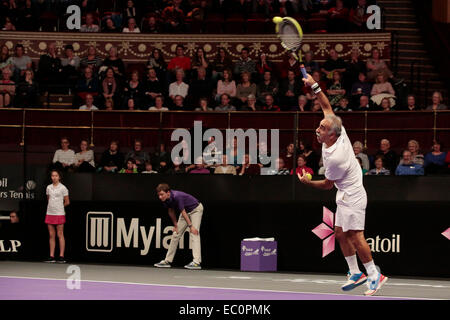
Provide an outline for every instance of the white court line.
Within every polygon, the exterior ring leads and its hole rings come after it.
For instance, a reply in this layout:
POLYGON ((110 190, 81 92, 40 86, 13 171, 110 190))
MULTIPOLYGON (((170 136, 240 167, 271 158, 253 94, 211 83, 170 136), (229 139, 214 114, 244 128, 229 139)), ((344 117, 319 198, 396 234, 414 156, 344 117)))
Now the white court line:
MULTIPOLYGON (((167 284, 147 283, 125 282, 116 281, 100 280, 81 280, 81 282, 106 283, 139 285, 150 286, 178 287, 201 289, 208 289, 231 290, 252 291, 256 291, 278 293, 308 294, 317 295, 328 295, 352 297, 361 297, 361 296, 353 295, 332 293, 312 292, 285 291, 279 290, 260 289, 242 288, 216 287, 188 286, 186 285, 171 285, 167 284)), ((366 298, 392 298, 396 299, 419 300, 445 300, 443 299, 422 298, 412 297, 406 297, 384 296, 378 295, 380 296, 362 296, 366 298)), ((46 280, 67 281, 67 279, 44 278, 36 277, 10 276, 0 276, 0 278, 12 278, 23 279, 46 280)))

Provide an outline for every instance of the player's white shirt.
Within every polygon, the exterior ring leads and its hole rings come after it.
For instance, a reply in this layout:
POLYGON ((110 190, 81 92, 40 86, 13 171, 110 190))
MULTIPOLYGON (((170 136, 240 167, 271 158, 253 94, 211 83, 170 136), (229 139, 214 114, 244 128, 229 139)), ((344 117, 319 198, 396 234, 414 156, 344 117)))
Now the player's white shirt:
POLYGON ((344 127, 342 125, 341 135, 331 147, 327 148, 325 144, 322 144, 322 153, 325 170, 325 177, 329 180, 334 181, 337 189, 336 202, 339 205, 351 206, 356 205, 358 201, 365 200, 367 195, 363 185, 362 176, 362 170, 355 156, 352 145, 344 127))
POLYGON ((47 209, 47 214, 50 215, 65 215, 64 204, 64 197, 69 195, 68 194, 68 190, 63 184, 59 183, 56 187, 52 184, 51 184, 47 186, 46 193, 49 197, 47 209))

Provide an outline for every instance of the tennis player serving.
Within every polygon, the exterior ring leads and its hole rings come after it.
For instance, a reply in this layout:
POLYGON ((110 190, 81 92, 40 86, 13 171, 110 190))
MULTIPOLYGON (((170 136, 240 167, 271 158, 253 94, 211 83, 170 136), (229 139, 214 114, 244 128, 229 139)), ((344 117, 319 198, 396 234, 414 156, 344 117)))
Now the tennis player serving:
POLYGON ((351 290, 367 281, 368 289, 364 295, 374 295, 388 279, 378 271, 372 258, 371 251, 364 237, 365 213, 367 202, 367 196, 362 179, 362 171, 357 161, 350 141, 342 122, 341 118, 335 115, 327 98, 311 75, 307 74, 307 78, 303 80, 306 86, 310 86, 316 95, 323 111, 324 117, 316 131, 317 139, 322 145, 322 154, 325 171, 325 180, 313 181, 308 178, 304 170, 298 177, 302 183, 324 190, 331 190, 334 184, 338 190, 336 197, 337 206, 335 228, 335 235, 339 242, 342 251, 349 267, 348 280, 342 288, 345 292, 351 290), (356 254, 357 253, 367 272, 368 277, 359 270, 356 254))

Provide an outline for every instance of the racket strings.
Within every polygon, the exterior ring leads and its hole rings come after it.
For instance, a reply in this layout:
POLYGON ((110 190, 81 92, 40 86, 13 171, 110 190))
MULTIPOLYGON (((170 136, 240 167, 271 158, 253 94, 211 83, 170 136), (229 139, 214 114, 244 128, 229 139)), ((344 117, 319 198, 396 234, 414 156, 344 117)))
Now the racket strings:
POLYGON ((279 35, 280 39, 281 40, 284 47, 289 50, 296 50, 301 44, 301 39, 298 31, 296 27, 289 22, 288 21, 284 21, 280 27, 279 31, 279 35))

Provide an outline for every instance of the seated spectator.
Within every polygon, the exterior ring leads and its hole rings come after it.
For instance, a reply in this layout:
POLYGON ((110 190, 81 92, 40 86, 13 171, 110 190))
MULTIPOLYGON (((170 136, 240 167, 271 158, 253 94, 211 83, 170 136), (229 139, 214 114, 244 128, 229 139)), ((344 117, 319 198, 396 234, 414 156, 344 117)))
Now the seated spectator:
POLYGON ((258 103, 262 104, 265 103, 265 98, 267 94, 272 94, 270 95, 275 96, 278 92, 278 84, 275 79, 274 81, 272 78, 272 72, 270 71, 265 71, 263 75, 263 79, 262 80, 257 86, 256 95, 258 103))
POLYGON ((341 99, 343 98, 346 92, 346 91, 343 84, 341 80, 341 73, 337 71, 333 71, 333 80, 329 87, 327 91, 328 98, 332 107, 336 107, 341 99))
POLYGON ((74 55, 74 49, 72 45, 65 45, 65 57, 61 59, 62 71, 62 75, 65 83, 71 88, 73 88, 77 82, 80 64, 80 58, 74 55))
POLYGON ((247 96, 247 103, 243 106, 241 107, 241 111, 260 111, 260 107, 256 105, 256 99, 255 95, 251 94, 247 96))
MULTIPOLYGON (((353 84, 359 80, 361 83, 365 84, 366 76, 365 76, 367 71, 366 68, 366 64, 361 58, 359 49, 353 49, 351 52, 351 56, 349 61, 347 63, 347 71, 346 80, 349 84, 353 84), (360 74, 364 74, 364 80, 360 80, 360 74)), ((367 93, 368 94, 370 93, 370 89, 369 89, 367 93)), ((363 86, 360 87, 363 89, 363 86)))
POLYGON ((195 107, 195 111, 213 111, 214 109, 210 107, 209 106, 209 99, 203 97, 199 99, 199 105, 196 109, 195 107))
POLYGON ((217 84, 217 88, 216 101, 220 101, 222 94, 227 94, 231 97, 229 98, 234 98, 236 95, 236 90, 237 90, 235 81, 232 78, 232 73, 230 69, 224 69, 223 72, 223 80, 218 80, 217 84))
POLYGON ((75 154, 75 159, 74 166, 77 172, 95 172, 94 151, 89 149, 89 145, 87 140, 81 140, 80 147, 80 152, 79 152, 75 154))
POLYGON ((206 76, 206 69, 203 67, 197 67, 197 77, 191 81, 188 91, 189 104, 196 105, 198 104, 201 97, 205 97, 212 98, 213 86, 212 82, 206 76))
POLYGON ((114 110, 114 101, 111 99, 109 99, 105 101, 104 106, 104 110, 105 110, 109 111, 114 110))
POLYGON ((203 48, 199 47, 196 51, 193 57, 191 64, 191 68, 193 72, 192 77, 197 77, 196 73, 199 68, 203 68, 206 72, 209 66, 209 63, 205 55, 203 48))
POLYGON ((215 109, 215 111, 236 111, 236 109, 234 106, 230 105, 230 102, 231 100, 229 95, 225 93, 221 95, 221 103, 215 109))
POLYGON ((159 96, 163 94, 165 90, 163 89, 164 87, 163 83, 158 79, 156 71, 154 68, 150 68, 147 72, 147 78, 145 82, 143 84, 143 90, 145 98, 144 101, 147 105, 153 106, 155 104, 155 100, 157 96, 159 96))
POLYGON ((151 14, 148 18, 147 20, 144 20, 143 31, 145 33, 154 34, 158 34, 162 32, 162 28, 159 22, 154 14, 151 14))
POLYGON ((386 98, 383 98, 381 102, 380 109, 380 111, 386 111, 384 112, 390 111, 392 110, 390 102, 390 99, 386 98))
POLYGON ((447 110, 448 108, 446 105, 442 104, 443 100, 442 94, 440 92, 436 91, 435 91, 432 96, 432 104, 427 107, 426 110, 434 110, 432 111, 439 110, 447 110))
MULTIPOLYGON (((299 174, 304 175, 303 170, 307 173, 314 175, 314 173, 313 169, 307 166, 307 161, 305 155, 299 155, 297 158, 297 165, 295 173, 297 175, 299 174)), ((293 175, 293 169, 291 169, 290 172, 291 175, 293 175)))
POLYGON ((11 79, 12 75, 12 71, 7 67, 3 69, 2 70, 2 80, 0 80, 0 108, 7 107, 12 107, 13 105, 14 99, 16 92, 15 82, 11 79))
POLYGON ((85 19, 86 19, 85 24, 81 26, 80 31, 81 32, 100 32, 100 29, 98 25, 93 22, 95 22, 94 17, 92 13, 87 13, 85 19))
POLYGON ((371 82, 374 82, 377 78, 380 73, 382 73, 384 77, 384 79, 388 79, 393 77, 393 75, 391 71, 388 67, 386 63, 380 58, 380 53, 378 49, 374 48, 372 51, 371 58, 367 59, 366 66, 368 72, 367 73, 367 80, 371 82))
POLYGON ((193 19, 191 20, 200 21, 204 22, 207 15, 208 15, 211 4, 211 1, 205 0, 195 0, 190 2, 192 2, 192 9, 187 15, 187 17, 193 19))
POLYGON ((366 77, 365 73, 361 72, 360 72, 358 76, 358 81, 353 83, 351 90, 352 100, 352 104, 355 105, 359 102, 359 100, 362 95, 369 96, 371 95, 372 85, 372 84, 366 81, 366 77))
POLYGON ((373 86, 371 92, 371 99, 375 104, 380 106, 381 104, 381 100, 385 98, 389 98, 391 101, 391 105, 394 106, 395 104, 395 92, 391 84, 386 79, 382 73, 380 73, 377 77, 376 82, 373 86))
POLYGON ((54 155, 52 163, 53 163, 52 168, 53 169, 63 170, 66 171, 73 168, 73 167, 75 163, 75 153, 72 149, 68 148, 70 147, 70 143, 67 137, 62 137, 60 141, 61 145, 61 149, 56 150, 55 154, 54 155))
POLYGON ((357 111, 371 111, 374 109, 370 106, 369 101, 369 97, 364 95, 362 95, 359 100, 359 105, 356 110, 357 111))
POLYGON ((367 169, 364 169, 362 160, 360 159, 362 158, 356 157, 356 159, 357 159, 360 166, 361 166, 363 176, 364 175, 366 175, 368 171, 367 169))
POLYGON ((236 169, 234 166, 230 165, 228 165, 227 160, 227 155, 222 155, 222 163, 217 166, 214 171, 214 174, 230 174, 235 175, 237 174, 236 169))
POLYGON ((270 72, 272 73, 274 71, 274 67, 272 63, 271 62, 267 60, 267 56, 266 55, 264 52, 262 52, 259 57, 258 61, 256 64, 256 71, 258 76, 257 79, 260 82, 266 72, 270 72))
POLYGON ((167 170, 166 174, 184 174, 186 173, 186 169, 185 166, 182 161, 179 157, 175 157, 175 158, 173 161, 173 167, 167 170))
POLYGON ((369 18, 369 14, 367 12, 367 7, 366 0, 358 0, 358 4, 350 10, 349 17, 350 26, 350 30, 353 32, 363 32, 367 31, 366 23, 368 18, 369 18))
POLYGON ((196 159, 195 165, 193 169, 188 172, 191 174, 210 174, 211 172, 206 167, 206 165, 204 161, 203 160, 203 156, 202 158, 201 156, 196 159))
POLYGON ((136 105, 135 100, 131 98, 127 99, 125 101, 126 106, 125 104, 124 108, 129 111, 134 111, 138 109, 136 105))
POLYGON ((282 106, 282 110, 287 110, 296 105, 298 97, 302 92, 302 88, 303 84, 301 81, 296 79, 294 71, 289 70, 287 79, 283 80, 280 85, 279 94, 279 101, 282 106))
POLYGON ((334 112, 339 112, 352 111, 352 109, 350 108, 348 99, 346 97, 342 97, 339 101, 337 106, 334 108, 334 112))
POLYGON ((347 24, 349 12, 348 8, 344 7, 344 0, 336 0, 336 6, 329 9, 327 17, 328 21, 328 30, 332 32, 339 32, 343 33, 347 32, 349 28, 347 24))
POLYGON ((294 143, 290 143, 286 148, 286 150, 285 152, 281 154, 281 157, 284 161, 285 165, 288 170, 290 170, 293 168, 294 154, 294 143))
POLYGON ((38 67, 39 83, 42 89, 47 92, 50 90, 53 92, 57 92, 59 90, 55 90, 54 86, 59 86, 62 82, 62 67, 60 58, 57 56, 56 45, 54 42, 48 45, 47 52, 46 54, 40 56, 38 67))
POLYGON ((300 140, 299 143, 299 149, 298 153, 301 155, 305 156, 305 160, 308 164, 311 169, 316 173, 318 169, 318 163, 319 161, 317 153, 312 149, 311 142, 302 140, 300 140))
POLYGON ((219 48, 217 54, 216 58, 214 60, 211 65, 212 73, 212 79, 216 81, 218 79, 222 78, 223 76, 224 70, 228 69, 231 70, 233 65, 233 64, 230 58, 224 48, 219 48))
POLYGON ((15 55, 12 59, 13 65, 14 66, 15 82, 18 82, 22 81, 25 75, 25 71, 27 70, 31 70, 33 65, 30 57, 26 55, 24 55, 24 48, 22 44, 17 44, 15 47, 15 55))
POLYGON ((92 95, 88 93, 86 96, 85 103, 84 105, 80 106, 79 110, 83 110, 92 111, 99 110, 94 104, 93 106, 94 99, 92 95))
POLYGON ((139 14, 140 12, 138 8, 137 9, 133 0, 127 0, 126 7, 123 13, 123 18, 125 21, 129 21, 130 19, 134 19, 136 25, 136 21, 140 21, 141 14, 139 14))
POLYGON ((237 85, 236 96, 238 104, 238 107, 242 107, 241 106, 246 104, 249 94, 256 95, 256 84, 255 84, 250 81, 252 75, 248 72, 243 72, 241 75, 241 81, 242 82, 237 85))
POLYGON ((8 17, 6 17, 5 20, 5 22, 1 30, 4 31, 16 31, 16 28, 13 22, 12 18, 8 17))
POLYGON ((321 72, 325 74, 327 79, 333 79, 333 73, 336 71, 342 74, 346 72, 346 64, 343 59, 338 57, 338 54, 335 49, 330 49, 329 54, 329 58, 326 60, 321 69, 321 72))
POLYGON ((260 167, 258 164, 251 164, 252 161, 250 156, 249 154, 245 154, 243 159, 241 169, 240 167, 239 174, 240 176, 245 175, 260 175, 261 168, 260 167))
POLYGON ((159 95, 155 97, 155 105, 149 108, 148 110, 153 111, 166 111, 170 110, 168 108, 164 106, 164 97, 161 95, 159 95))
POLYGON ((384 163, 385 168, 389 170, 390 170, 391 174, 394 174, 398 161, 398 157, 396 153, 392 150, 390 148, 390 144, 389 140, 383 138, 380 142, 380 148, 375 155, 375 157, 383 157, 384 163))
POLYGON ((290 173, 290 172, 285 166, 284 160, 281 158, 277 158, 275 165, 277 169, 275 171, 272 175, 289 175, 290 173))
MULTIPOLYGON (((77 96, 78 103, 81 99, 83 102, 86 98, 86 94, 90 94, 94 97, 98 96, 99 87, 99 83, 97 77, 93 76, 93 72, 92 68, 86 67, 84 70, 84 75, 78 82, 76 88, 77 94, 76 98, 77 96)), ((76 104, 79 105, 79 103, 76 104)))
POLYGON ((236 136, 233 140, 232 145, 228 146, 227 145, 226 153, 228 161, 229 164, 235 166, 237 173, 240 169, 240 165, 241 165, 244 158, 244 154, 240 153, 243 151, 238 149, 238 145, 236 136))
POLYGON ((127 81, 127 82, 124 88, 124 98, 126 101, 130 99, 133 99, 135 103, 135 108, 140 109, 144 107, 144 98, 145 88, 143 84, 139 79, 139 75, 138 71, 133 71, 131 74, 131 79, 127 81))
POLYGON ((316 112, 318 112, 322 110, 321 107, 321 105, 318 99, 317 98, 313 98, 315 99, 312 102, 312 104, 311 111, 316 112))
POLYGON ((87 56, 82 58, 80 62, 80 67, 84 69, 87 67, 91 68, 93 74, 97 75, 99 68, 102 64, 102 60, 101 59, 97 54, 96 48, 93 46, 89 46, 87 50, 87 56))
POLYGON ((138 171, 135 159, 131 158, 129 158, 126 162, 126 166, 119 171, 119 173, 138 173, 138 171))
POLYGON ((166 151, 166 147, 164 143, 161 143, 157 149, 152 155, 151 158, 153 159, 152 164, 154 169, 159 173, 165 173, 170 169, 171 163, 171 156, 170 152, 166 151))
POLYGON ((104 26, 102 32, 105 33, 115 33, 119 32, 118 28, 116 28, 114 21, 113 22, 112 18, 109 17, 104 20, 104 26))
POLYGON ((274 99, 273 95, 269 94, 268 93, 265 97, 265 103, 261 108, 262 111, 272 111, 279 112, 281 108, 274 104, 274 99))
POLYGON ((407 96, 407 105, 403 108, 399 109, 401 110, 412 111, 417 111, 421 109, 417 106, 416 105, 416 99, 414 95, 411 94, 407 96))
POLYGON ((14 58, 10 56, 9 52, 9 48, 5 45, 2 45, 0 55, 0 70, 2 70, 6 68, 9 68, 12 72, 14 69, 14 58))
POLYGON ((119 150, 119 146, 118 141, 113 140, 110 144, 109 148, 103 152, 100 162, 99 166, 98 171, 101 171, 111 173, 119 172, 123 168, 124 160, 124 156, 119 150))
POLYGON ((314 71, 320 71, 320 68, 318 62, 313 60, 313 52, 309 51, 306 51, 304 55, 303 63, 307 73, 312 75, 314 71))
POLYGON ((308 105, 308 101, 305 95, 299 95, 298 98, 298 104, 294 107, 291 108, 291 111, 301 111, 299 112, 309 111, 308 105))
POLYGON ((165 23, 164 27, 167 33, 177 33, 184 32, 186 27, 185 24, 185 19, 183 10, 180 7, 182 0, 173 0, 172 5, 165 8, 162 12, 162 18, 165 23))
POLYGON ((104 101, 110 99, 114 100, 115 104, 118 104, 119 98, 120 98, 118 81, 115 77, 114 71, 113 68, 109 67, 106 71, 106 76, 104 80, 102 82, 102 94, 104 101))
POLYGON ((424 175, 424 170, 422 165, 421 164, 413 163, 411 153, 409 150, 405 150, 402 154, 403 155, 402 160, 398 166, 397 167, 395 173, 397 175, 424 175))
POLYGON ((150 161, 151 160, 149 154, 143 150, 142 142, 143 141, 139 139, 135 139, 133 150, 128 153, 126 157, 127 159, 131 158, 135 160, 135 163, 139 171, 141 171, 144 169, 144 165, 146 161, 150 161))
POLYGON ((441 149, 441 143, 438 141, 434 141, 432 148, 432 151, 426 154, 424 160, 424 165, 425 173, 430 174, 438 174, 445 173, 445 166, 446 152, 442 152, 441 149))
MULTIPOLYGON (((420 148, 419 143, 415 140, 411 140, 408 142, 407 149, 410 153, 410 156, 412 163, 421 165, 422 167, 424 164, 424 158, 423 154, 420 153, 420 148)), ((403 164, 403 160, 400 160, 400 164, 403 164)))
POLYGON ((382 156, 377 156, 374 162, 375 166, 375 167, 367 172, 366 175, 391 175, 390 170, 386 169, 384 166, 384 160, 382 156))
POLYGON ((176 95, 173 101, 174 105, 169 108, 172 111, 192 111, 192 107, 190 106, 185 106, 183 96, 179 95, 176 95))
POLYGON ((294 77, 299 77, 300 75, 300 64, 298 60, 295 57, 292 52, 288 52, 288 54, 283 61, 280 67, 281 72, 280 73, 280 78, 285 80, 288 76, 288 72, 290 71, 294 72, 294 77))
POLYGON ((154 170, 153 169, 152 163, 148 161, 146 162, 145 163, 145 167, 144 171, 143 171, 140 173, 147 174, 157 174, 158 172, 154 170))
POLYGON ((159 49, 154 48, 156 49, 153 49, 148 61, 147 62, 147 68, 149 69, 153 68, 156 72, 157 77, 161 82, 162 83, 166 83, 166 79, 167 65, 162 54, 159 49))
POLYGON ((356 157, 361 159, 362 163, 362 167, 367 171, 370 169, 370 165, 369 160, 367 154, 366 154, 362 152, 363 148, 364 148, 362 143, 359 141, 355 141, 353 144, 353 149, 356 157))
POLYGON ((167 69, 172 72, 176 73, 177 70, 180 69, 186 72, 190 70, 191 68, 191 60, 190 58, 185 56, 184 53, 184 47, 181 45, 177 45, 176 50, 176 56, 170 60, 167 69))
POLYGON ((127 27, 123 28, 122 32, 125 33, 139 33, 141 32, 139 28, 139 27, 136 26, 136 20, 133 18, 129 18, 127 23, 127 27))
POLYGON ((16 90, 15 103, 16 107, 26 108, 27 107, 35 107, 40 105, 39 100, 39 88, 37 83, 34 79, 34 72, 31 70, 25 70, 25 79, 19 83, 16 90))
POLYGON ((243 48, 242 48, 240 57, 238 61, 234 64, 234 69, 233 71, 235 76, 237 76, 242 75, 245 71, 245 73, 249 74, 249 81, 256 73, 256 63, 249 56, 249 48, 245 47, 243 48))
POLYGON ((175 100, 176 96, 180 96, 184 98, 183 99, 187 96, 189 88, 189 85, 184 82, 185 72, 181 69, 177 69, 175 74, 176 80, 176 81, 171 83, 169 86, 169 96, 175 103, 175 100))
POLYGON ((115 75, 121 79, 125 76, 125 66, 123 60, 118 56, 118 52, 116 47, 112 46, 109 51, 109 53, 108 57, 104 60, 102 65, 107 67, 111 67, 113 70, 115 75))

